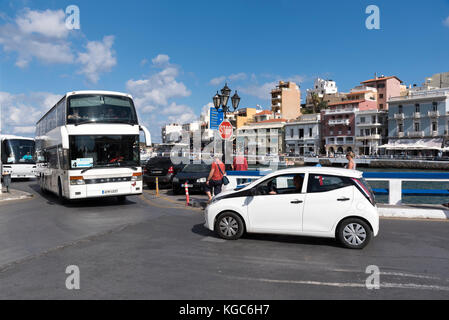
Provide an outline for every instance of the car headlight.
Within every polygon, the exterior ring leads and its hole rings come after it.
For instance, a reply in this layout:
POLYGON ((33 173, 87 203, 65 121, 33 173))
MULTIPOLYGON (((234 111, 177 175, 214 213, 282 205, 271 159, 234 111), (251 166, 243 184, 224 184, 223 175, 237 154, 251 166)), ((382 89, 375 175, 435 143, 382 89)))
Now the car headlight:
POLYGON ((200 183, 204 183, 208 180, 205 178, 201 178, 196 180, 198 181, 196 182, 200 183))

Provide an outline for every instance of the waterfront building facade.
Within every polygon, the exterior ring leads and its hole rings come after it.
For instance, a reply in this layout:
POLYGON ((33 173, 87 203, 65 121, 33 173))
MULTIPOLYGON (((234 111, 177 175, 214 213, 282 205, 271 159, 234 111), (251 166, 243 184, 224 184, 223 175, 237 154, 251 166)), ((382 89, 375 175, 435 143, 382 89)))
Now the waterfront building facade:
POLYGON ((320 154, 321 144, 321 114, 305 114, 299 117, 298 120, 294 120, 286 123, 284 133, 285 131, 285 152, 290 155, 301 156, 314 156, 320 154))
POLYGON ((410 91, 408 96, 404 96, 392 97, 389 101, 390 108, 388 112, 388 143, 385 147, 389 153, 402 153, 407 152, 414 155, 434 155, 440 153, 444 140, 448 139, 449 125, 449 88, 441 88, 443 89, 422 90, 410 91))
POLYGON ((273 154, 279 154, 284 153, 284 130, 287 120, 285 119, 270 119, 272 120, 267 120, 250 124, 237 129, 237 140, 244 143, 245 149, 250 151, 251 150, 258 155, 273 154))
POLYGON ((327 156, 331 156, 338 154, 343 154, 350 151, 358 153, 356 149, 356 122, 355 120, 357 111, 377 110, 377 101, 369 100, 361 99, 363 100, 350 100, 327 105, 329 108, 321 111, 321 129, 323 142, 327 156))
POLYGON ((388 114, 385 110, 370 109, 368 110, 360 110, 355 113, 355 122, 356 144, 356 154, 361 155, 370 156, 383 154, 383 149, 379 148, 387 142, 388 130, 388 114))
POLYGON ((168 124, 162 127, 161 131, 162 143, 175 143, 180 141, 182 133, 182 126, 178 124, 174 123, 170 124, 168 124))

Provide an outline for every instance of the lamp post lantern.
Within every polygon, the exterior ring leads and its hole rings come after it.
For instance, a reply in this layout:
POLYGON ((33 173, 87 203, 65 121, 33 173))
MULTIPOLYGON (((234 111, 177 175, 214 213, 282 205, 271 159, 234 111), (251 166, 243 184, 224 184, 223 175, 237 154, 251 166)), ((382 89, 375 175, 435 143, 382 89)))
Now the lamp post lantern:
MULTIPOLYGON (((221 95, 217 92, 215 96, 213 97, 213 101, 214 107, 218 110, 223 109, 221 110, 225 113, 230 112, 230 108, 227 106, 232 90, 228 87, 226 82, 225 86, 221 90, 221 95)), ((231 99, 233 111, 235 111, 238 109, 241 98, 238 95, 236 90, 235 93, 232 97, 231 99)))

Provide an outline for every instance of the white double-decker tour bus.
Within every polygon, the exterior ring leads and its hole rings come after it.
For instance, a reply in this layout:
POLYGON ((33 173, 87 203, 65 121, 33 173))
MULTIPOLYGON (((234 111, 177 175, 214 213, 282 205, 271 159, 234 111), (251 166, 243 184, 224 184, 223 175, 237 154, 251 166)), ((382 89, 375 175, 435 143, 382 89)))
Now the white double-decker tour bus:
POLYGON ((68 93, 36 124, 36 155, 40 186, 43 191, 49 191, 57 194, 62 202, 67 200, 115 196, 121 201, 125 200, 127 195, 137 195, 142 194, 142 171, 140 163, 140 132, 142 131, 147 146, 151 146, 151 136, 146 128, 139 125, 132 97, 123 93, 104 91, 77 91, 68 93))
POLYGON ((28 179, 31 178, 36 178, 36 164, 34 154, 35 156, 35 142, 33 138, 10 135, 0 135, 1 161, 3 166, 3 170, 11 173, 11 178, 15 179, 22 178, 28 179))

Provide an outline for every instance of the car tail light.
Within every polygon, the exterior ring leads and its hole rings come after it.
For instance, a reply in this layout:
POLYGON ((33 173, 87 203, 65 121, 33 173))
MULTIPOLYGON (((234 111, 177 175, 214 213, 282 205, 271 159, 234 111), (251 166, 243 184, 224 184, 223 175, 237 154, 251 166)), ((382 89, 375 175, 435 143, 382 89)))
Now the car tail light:
POLYGON ((362 193, 371 203, 374 207, 376 205, 375 198, 373 193, 371 189, 365 182, 363 179, 360 179, 352 178, 352 180, 355 184, 356 186, 362 193))
POLYGON ((173 174, 174 173, 174 169, 173 166, 170 166, 168 170, 168 174, 173 174))

